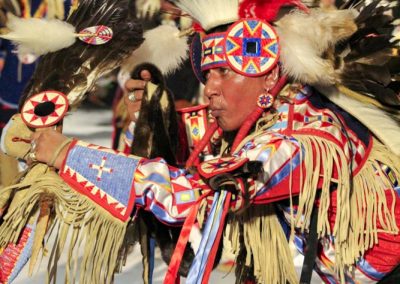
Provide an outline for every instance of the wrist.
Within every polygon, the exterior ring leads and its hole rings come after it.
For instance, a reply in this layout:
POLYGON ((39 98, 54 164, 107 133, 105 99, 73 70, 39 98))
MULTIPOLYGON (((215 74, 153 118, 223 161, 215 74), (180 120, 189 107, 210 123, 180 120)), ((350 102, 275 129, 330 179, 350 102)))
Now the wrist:
POLYGON ((62 167, 64 160, 65 160, 69 150, 71 143, 74 140, 72 139, 67 139, 62 143, 61 143, 54 153, 52 158, 47 165, 55 167, 56 169, 60 169, 62 167))

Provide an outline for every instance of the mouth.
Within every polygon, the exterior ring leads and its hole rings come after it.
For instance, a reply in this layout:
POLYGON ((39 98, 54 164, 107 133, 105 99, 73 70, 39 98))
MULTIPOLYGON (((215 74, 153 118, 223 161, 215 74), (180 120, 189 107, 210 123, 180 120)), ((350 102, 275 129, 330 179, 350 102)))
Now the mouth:
POLYGON ((222 114, 223 110, 219 109, 210 109, 210 113, 214 118, 218 117, 222 114))

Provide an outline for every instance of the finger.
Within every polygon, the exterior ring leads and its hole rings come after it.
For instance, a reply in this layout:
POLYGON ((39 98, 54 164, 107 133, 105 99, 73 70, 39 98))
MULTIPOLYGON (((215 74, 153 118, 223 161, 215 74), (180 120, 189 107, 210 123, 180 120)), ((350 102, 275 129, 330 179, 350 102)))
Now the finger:
POLYGON ((142 90, 136 90, 134 91, 128 92, 125 94, 124 95, 124 103, 130 105, 141 101, 143 97, 144 93, 144 91, 142 90))
POLYGON ((143 90, 146 84, 146 82, 142 80, 129 79, 125 84, 125 89, 129 92, 137 90, 143 90))
POLYGON ((144 92, 143 90, 135 90, 134 92, 135 102, 142 100, 144 92))

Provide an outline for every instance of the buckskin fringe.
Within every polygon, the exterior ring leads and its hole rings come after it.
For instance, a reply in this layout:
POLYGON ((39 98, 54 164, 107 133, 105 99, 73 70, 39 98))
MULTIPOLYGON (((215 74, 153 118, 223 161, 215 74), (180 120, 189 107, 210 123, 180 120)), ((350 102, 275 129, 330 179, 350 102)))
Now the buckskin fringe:
POLYGON ((297 275, 294 267, 292 255, 286 238, 275 212, 274 205, 252 205, 243 214, 235 216, 231 222, 231 232, 228 237, 231 239, 233 251, 237 256, 240 248, 239 239, 240 227, 243 227, 244 244, 247 250, 245 265, 250 267, 253 258, 254 266, 254 274, 258 283, 289 283, 293 284, 298 283, 297 275))
POLYGON ((4 218, 4 222, 0 228, 0 247, 4 247, 10 243, 16 243, 21 232, 31 215, 37 212, 40 199, 43 195, 52 196, 56 217, 56 221, 60 222, 57 231, 57 237, 53 247, 48 267, 49 274, 47 281, 55 280, 57 265, 60 255, 65 246, 68 233, 72 230, 72 235, 68 247, 68 258, 65 279, 66 283, 74 283, 77 267, 77 258, 78 249, 83 243, 84 247, 83 258, 81 263, 79 283, 111 283, 118 263, 118 253, 123 242, 126 228, 125 223, 113 217, 106 211, 87 198, 79 194, 65 184, 59 176, 53 171, 48 171, 34 182, 29 179, 4 190, 27 189, 25 194, 19 201, 18 206, 11 206, 4 218))
POLYGON ((394 202, 388 205, 385 193, 386 189, 392 193, 392 200, 395 200, 393 186, 387 176, 383 171, 380 163, 388 165, 392 170, 397 179, 400 177, 398 157, 394 157, 386 147, 374 140, 372 149, 368 159, 352 180, 350 167, 343 150, 335 143, 323 138, 306 135, 294 135, 303 150, 301 154, 304 165, 305 174, 302 174, 304 183, 301 187, 298 211, 294 224, 304 230, 308 228, 318 186, 318 181, 322 183, 317 231, 320 237, 332 234, 335 240, 335 256, 336 270, 343 284, 345 282, 344 273, 350 270, 358 258, 369 248, 378 243, 377 233, 382 232, 394 234, 398 232, 394 214, 394 202), (328 211, 330 204, 330 189, 332 185, 336 185, 337 205, 335 224, 332 233, 328 219, 328 211), (333 170, 337 171, 337 176, 333 177, 333 170), (378 230, 378 223, 383 228, 378 230))
POLYGON ((346 262, 351 261, 351 257, 357 257, 362 255, 363 253, 374 245, 378 243, 378 232, 383 232, 391 234, 397 234, 399 230, 396 223, 394 210, 396 197, 393 189, 393 184, 388 175, 382 170, 382 163, 390 168, 392 178, 400 180, 400 162, 398 157, 394 155, 383 145, 374 140, 374 145, 367 161, 360 171, 353 179, 354 188, 350 203, 351 208, 357 208, 352 210, 350 218, 350 228, 354 228, 349 237, 346 249, 350 252, 344 256, 350 257, 346 262), (385 193, 390 193, 392 201, 389 205, 385 193), (360 222, 360 220, 365 220, 365 222, 360 222))

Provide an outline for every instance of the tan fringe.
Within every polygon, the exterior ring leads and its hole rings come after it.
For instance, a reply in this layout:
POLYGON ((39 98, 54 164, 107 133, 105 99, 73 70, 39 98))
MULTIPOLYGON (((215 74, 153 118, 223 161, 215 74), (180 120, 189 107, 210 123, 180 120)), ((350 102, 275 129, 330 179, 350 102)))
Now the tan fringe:
POLYGON ((321 178, 323 182, 321 190, 320 206, 318 212, 318 218, 317 231, 320 238, 332 234, 335 238, 335 261, 338 272, 342 280, 344 280, 344 273, 347 265, 353 264, 356 258, 354 255, 351 262, 346 262, 350 259, 345 245, 348 241, 350 217, 351 212, 350 207, 350 169, 345 155, 342 149, 335 143, 323 138, 307 135, 294 135, 302 150, 301 154, 301 158, 304 162, 305 173, 304 177, 304 184, 300 185, 301 190, 299 196, 299 202, 295 224, 298 227, 303 231, 309 227, 312 212, 318 187, 318 183, 321 178), (330 188, 333 183, 337 185, 337 206, 335 224, 332 232, 329 224, 328 215, 328 210, 330 206, 330 188), (336 169, 338 175, 337 180, 332 179, 334 169, 336 169))
POLYGON ((38 203, 42 195, 50 195, 54 197, 54 207, 59 226, 57 230, 57 237, 51 255, 48 267, 49 271, 48 282, 55 279, 57 271, 57 263, 66 243, 68 232, 72 233, 68 248, 68 259, 65 278, 66 283, 74 283, 77 267, 77 252, 84 241, 83 259, 81 263, 79 283, 111 283, 117 263, 118 253, 124 239, 126 224, 112 216, 102 208, 87 198, 79 194, 65 184, 55 172, 46 172, 46 174, 37 177, 36 181, 24 180, 18 185, 13 186, 13 191, 18 186, 25 189, 23 198, 19 198, 18 205, 11 207, 4 218, 4 222, 0 228, 0 247, 4 247, 10 242, 15 243, 28 219, 38 208, 38 203))
POLYGON ((235 217, 231 224, 231 232, 230 237, 235 255, 239 252, 239 241, 238 239, 240 228, 238 227, 243 226, 244 236, 244 241, 247 252, 247 256, 245 265, 250 266, 252 257, 254 262, 254 275, 259 283, 268 283, 272 284, 289 283, 298 283, 297 275, 293 263, 293 257, 287 244, 287 240, 277 217, 273 206, 269 205, 264 205, 260 206, 251 206, 241 215, 235 217))
POLYGON ((346 263, 350 262, 352 257, 356 257, 360 256, 367 250, 378 243, 378 232, 383 232, 391 234, 397 234, 399 230, 396 223, 394 210, 395 208, 395 201, 388 205, 385 193, 389 191, 394 201, 396 200, 395 192, 392 190, 393 186, 387 176, 382 170, 380 163, 389 166, 397 180, 400 180, 400 163, 399 158, 394 155, 384 146, 376 141, 374 141, 374 145, 367 161, 360 172, 353 178, 354 186, 354 190, 350 202, 351 208, 357 208, 351 212, 350 225, 352 229, 346 249, 350 252, 345 255, 351 259, 345 259, 346 263), (379 223, 382 229, 377 228, 379 223), (365 220, 365 222, 360 222, 360 220, 365 220))
POLYGON ((306 173, 299 197, 299 205, 295 224, 303 230, 308 229, 318 183, 321 178, 323 182, 321 193, 317 230, 320 237, 331 234, 335 237, 335 256, 336 270, 343 284, 345 282, 344 273, 350 270, 358 258, 368 249, 378 242, 377 235, 379 231, 393 234, 399 233, 395 220, 394 211, 394 202, 388 207, 385 191, 390 190, 395 201, 393 186, 383 172, 378 162, 390 166, 398 179, 400 178, 398 157, 394 155, 384 146, 376 141, 366 163, 362 166, 362 170, 353 178, 353 184, 351 184, 351 172, 344 152, 337 144, 322 138, 305 135, 294 135, 303 150, 302 155, 306 173), (330 202, 330 187, 333 183, 337 185, 337 206, 335 224, 332 232, 329 224, 328 213, 330 202), (338 175, 337 179, 332 179, 333 169, 337 169, 338 175), (377 219, 381 225, 383 229, 377 230, 377 219))
POLYGON ((39 201, 40 205, 39 214, 36 226, 33 244, 32 247, 32 251, 30 259, 28 275, 31 276, 33 275, 33 271, 40 252, 42 250, 43 240, 46 234, 49 223, 50 218, 50 214, 52 199, 51 197, 42 196, 41 200, 39 201))

